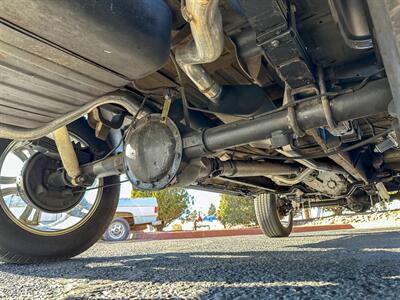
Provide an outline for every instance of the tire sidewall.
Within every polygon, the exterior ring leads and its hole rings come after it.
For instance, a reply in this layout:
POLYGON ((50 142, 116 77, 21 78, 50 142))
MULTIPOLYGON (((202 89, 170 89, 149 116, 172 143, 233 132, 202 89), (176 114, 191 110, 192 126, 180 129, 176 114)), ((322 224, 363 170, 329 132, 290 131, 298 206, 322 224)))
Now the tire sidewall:
MULTIPOLYGON (((119 195, 118 176, 103 178, 103 185, 116 184, 112 186, 103 188, 97 207, 89 218, 75 230, 61 235, 49 236, 40 235, 26 231, 9 218, 1 206, 0 208, 0 255, 6 261, 19 262, 23 263, 59 260, 65 259, 76 255, 86 250, 96 242, 101 236, 108 226, 114 215, 118 202, 119 195)), ((68 129, 76 135, 84 140, 92 149, 96 149, 97 153, 104 153, 108 147, 106 143, 96 138, 94 132, 88 125, 85 119, 79 119, 68 126, 68 129)), ((3 153, 7 146, 11 141, 2 139, 0 142, 0 154, 3 153)))
POLYGON ((293 211, 289 212, 288 226, 283 226, 283 225, 278 212, 277 205, 279 200, 275 194, 271 193, 264 193, 256 196, 254 202, 256 215, 258 223, 263 233, 269 237, 274 238, 281 237, 285 237, 289 236, 292 230, 293 226, 293 211))

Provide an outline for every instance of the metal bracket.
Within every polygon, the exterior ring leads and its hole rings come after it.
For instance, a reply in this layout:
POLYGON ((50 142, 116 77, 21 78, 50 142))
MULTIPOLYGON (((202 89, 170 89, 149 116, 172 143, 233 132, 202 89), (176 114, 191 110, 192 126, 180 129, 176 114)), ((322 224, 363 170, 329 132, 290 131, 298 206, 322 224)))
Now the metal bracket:
POLYGON ((170 94, 167 91, 164 96, 164 102, 162 111, 161 116, 161 121, 162 123, 166 123, 166 121, 167 121, 170 108, 172 102, 172 98, 170 94))
POLYGON ((96 137, 100 139, 105 141, 110 131, 110 127, 106 124, 103 122, 99 108, 95 108, 88 114, 88 118, 90 126, 94 129, 95 129, 95 133, 96 137))
POLYGON ((288 106, 288 112, 287 117, 290 128, 292 128, 293 132, 299 137, 304 137, 305 133, 299 126, 297 121, 297 117, 295 109, 295 103, 292 91, 288 84, 286 84, 285 89, 284 95, 283 104, 288 106))
POLYGON ((257 43, 262 49, 266 58, 276 71, 278 75, 283 81, 288 83, 291 88, 295 88, 310 84, 315 81, 310 65, 311 63, 304 46, 297 32, 294 12, 295 8, 281 0, 270 0, 254 1, 240 0, 241 5, 250 24, 256 32, 257 43))
POLYGON ((205 131, 205 129, 201 130, 201 135, 195 134, 188 135, 183 138, 182 140, 183 144, 183 148, 187 150, 188 149, 196 149, 196 151, 200 151, 204 156, 213 153, 213 152, 207 149, 205 144, 204 143, 204 139, 203 135, 205 131))

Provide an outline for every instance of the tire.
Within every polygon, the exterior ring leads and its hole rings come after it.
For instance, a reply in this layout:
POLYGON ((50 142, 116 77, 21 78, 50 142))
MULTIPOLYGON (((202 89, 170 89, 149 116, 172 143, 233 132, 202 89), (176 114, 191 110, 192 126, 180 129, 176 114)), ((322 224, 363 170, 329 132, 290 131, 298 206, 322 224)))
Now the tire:
POLYGON ((128 222, 123 218, 117 218, 113 219, 103 236, 104 241, 125 241, 129 237, 130 231, 130 226, 128 222), (113 231, 116 225, 119 225, 122 231, 121 232, 117 234, 113 233, 113 231))
POLYGON ((343 206, 345 207, 353 212, 358 213, 363 213, 368 211, 372 206, 371 200, 367 193, 365 191, 357 190, 353 195, 348 201, 347 205, 343 206))
POLYGON ((275 194, 260 194, 254 199, 255 212, 258 223, 261 229, 265 235, 271 238, 284 237, 288 237, 292 231, 293 225, 293 211, 291 210, 288 214, 288 221, 286 225, 283 224, 280 218, 278 211, 278 200, 275 194))
MULTIPOLYGON (((65 260, 77 255, 83 252, 92 246, 102 235, 108 226, 114 215, 118 203, 119 195, 119 176, 105 177, 102 185, 115 185, 102 188, 102 192, 97 206, 92 213, 83 224, 71 231, 57 235, 42 235, 26 230, 18 225, 7 215, 2 206, 0 206, 0 259, 5 262, 21 264, 51 262, 65 260)), ((108 151, 109 147, 105 142, 96 138, 94 132, 88 125, 86 120, 82 118, 72 123, 68 127, 69 131, 73 133, 87 143, 94 153, 102 153, 103 155, 108 151)), ((0 139, 0 155, 4 152, 11 140, 0 139)))
POLYGON ((348 209, 355 213, 364 213, 371 209, 371 203, 366 202, 356 203, 358 204, 351 206, 347 206, 348 209))

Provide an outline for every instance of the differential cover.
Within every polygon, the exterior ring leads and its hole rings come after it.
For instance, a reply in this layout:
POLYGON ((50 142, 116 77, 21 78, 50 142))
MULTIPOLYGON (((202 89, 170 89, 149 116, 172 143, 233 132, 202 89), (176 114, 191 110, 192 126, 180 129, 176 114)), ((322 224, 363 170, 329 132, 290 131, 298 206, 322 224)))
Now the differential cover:
POLYGON ((124 152, 127 174, 134 187, 141 190, 157 190, 166 187, 173 179, 177 173, 182 159, 182 140, 178 129, 172 120, 168 118, 162 123, 160 114, 153 114, 140 119, 129 131, 126 136, 124 152))

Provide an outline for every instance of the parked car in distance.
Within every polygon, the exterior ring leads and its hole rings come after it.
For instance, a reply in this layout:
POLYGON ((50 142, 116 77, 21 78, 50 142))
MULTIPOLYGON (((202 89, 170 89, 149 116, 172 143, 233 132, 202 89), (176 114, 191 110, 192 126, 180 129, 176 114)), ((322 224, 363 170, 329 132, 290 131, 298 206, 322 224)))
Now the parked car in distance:
POLYGON ((120 198, 119 203, 114 218, 102 238, 107 241, 121 241, 126 240, 131 232, 145 229, 147 225, 152 225, 154 226, 161 225, 161 221, 157 220, 158 214, 158 206, 157 199, 149 197, 150 198, 120 198))

